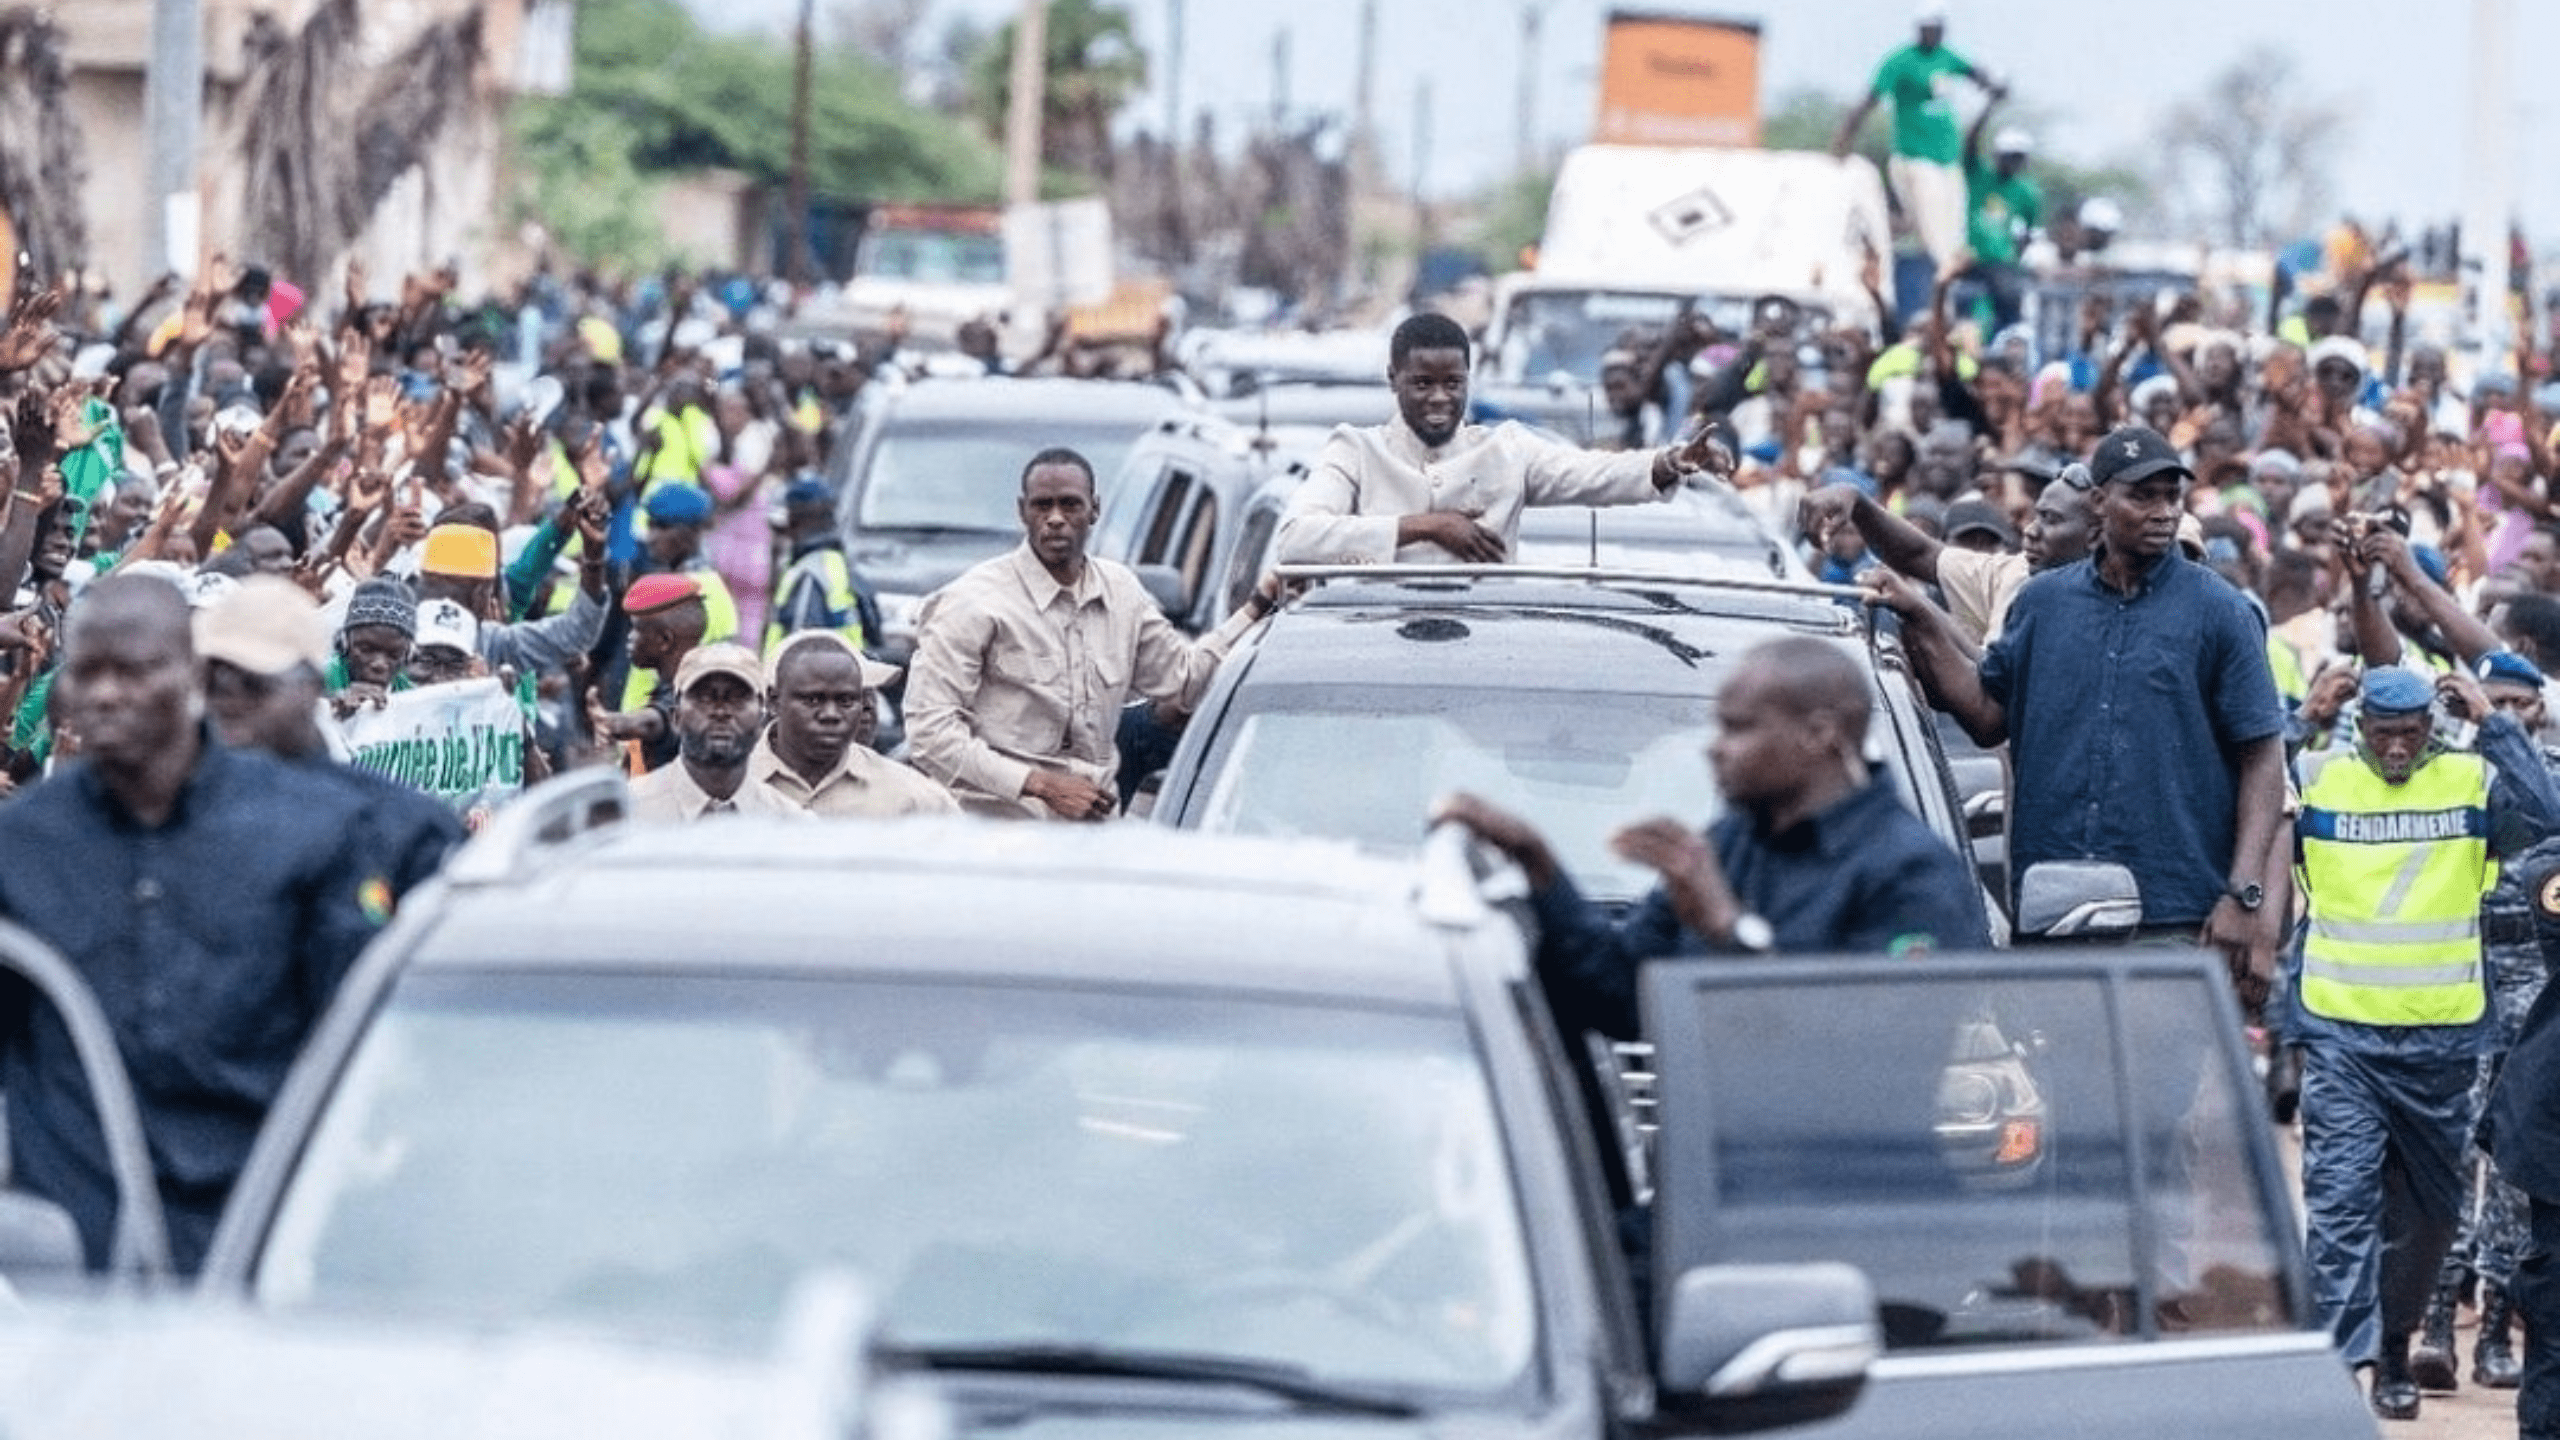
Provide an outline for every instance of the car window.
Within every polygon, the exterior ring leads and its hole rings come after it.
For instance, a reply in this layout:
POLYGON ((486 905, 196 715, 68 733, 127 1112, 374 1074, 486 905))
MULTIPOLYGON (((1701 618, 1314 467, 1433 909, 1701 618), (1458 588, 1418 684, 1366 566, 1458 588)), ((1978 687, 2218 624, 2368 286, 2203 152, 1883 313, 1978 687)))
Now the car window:
POLYGON ((1057 1344, 1194 1352, 1304 1366, 1322 1376, 1434 1389, 1495 1390, 1522 1374, 1536 1327, 1516 1199, 1472 1041, 1458 1016, 1085 989, 813 980, 423 973, 405 979, 352 1058, 279 1208, 256 1267, 255 1292, 269 1306, 606 1321, 762 1344, 789 1282, 815 1265, 847 1265, 874 1287, 888 1340, 908 1347, 1057 1344))
MULTIPOLYGON (((1632 821, 1666 815, 1704 826, 1724 810, 1704 753, 1715 732, 1714 704, 1703 696, 1721 682, 1721 667, 1710 664, 1696 696, 1398 685, 1338 686, 1268 685, 1240 687, 1203 766, 1209 789, 1186 827, 1250 834, 1349 838, 1398 853, 1418 848, 1432 803, 1452 790, 1467 790, 1534 821, 1576 883, 1601 901, 1635 900, 1654 884, 1655 872, 1614 855, 1608 837, 1632 821)), ((1867 746, 1907 806, 1913 803, 1911 785, 1886 737, 1891 718, 1878 709, 1867 746)))
POLYGON ((1612 854, 1607 836, 1634 820, 1661 813, 1704 822, 1721 808, 1702 749, 1713 728, 1713 702, 1697 697, 1396 687, 1371 687, 1355 695, 1332 689, 1257 692, 1211 762, 1215 779, 1197 828, 1246 834, 1350 838, 1396 852, 1418 848, 1433 802, 1453 790, 1467 790, 1536 821, 1570 875, 1601 899, 1632 899, 1651 886, 1652 872, 1612 854))
POLYGON ((862 478, 856 523, 868 530, 910 529, 1015 532, 1021 527, 1016 508, 1023 467, 1033 453, 1052 444, 1073 447, 1092 464, 1100 488, 1108 490, 1142 428, 1134 421, 1124 429, 1059 424, 1042 426, 1035 432, 985 424, 964 427, 892 426, 881 431, 862 478))
POLYGON ((1656 1034, 1664 1165, 1655 1203, 1665 1224, 1718 1259, 1747 1262, 1848 1261, 1877 1285, 1889 1345, 1899 1348, 2057 1342, 2289 1327, 2280 1266, 2201 985, 2185 979, 2136 980, 2117 994, 2102 976, 1946 983, 1894 979, 1702 985, 1682 997, 1683 1013, 1656 1034))

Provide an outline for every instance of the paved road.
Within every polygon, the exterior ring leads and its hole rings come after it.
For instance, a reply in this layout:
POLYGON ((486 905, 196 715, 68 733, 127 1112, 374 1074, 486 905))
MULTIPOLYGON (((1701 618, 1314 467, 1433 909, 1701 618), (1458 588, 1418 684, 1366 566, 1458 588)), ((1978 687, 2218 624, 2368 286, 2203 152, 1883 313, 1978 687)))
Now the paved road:
MULTIPOLYGON (((2384 1440, 2515 1440, 2515 1391, 2492 1391, 2469 1385, 2467 1381, 2452 1394, 2429 1394, 2423 1399, 2420 1417, 2415 1422, 2378 1422, 2384 1440)), ((2298 1125, 2281 1127, 2282 1152, 2289 1178, 2294 1179, 2298 1221, 2300 1137, 2298 1125)), ((2467 1378, 2475 1330, 2475 1315, 2466 1309, 2458 1314, 2456 1340, 2461 1374, 2467 1378)))

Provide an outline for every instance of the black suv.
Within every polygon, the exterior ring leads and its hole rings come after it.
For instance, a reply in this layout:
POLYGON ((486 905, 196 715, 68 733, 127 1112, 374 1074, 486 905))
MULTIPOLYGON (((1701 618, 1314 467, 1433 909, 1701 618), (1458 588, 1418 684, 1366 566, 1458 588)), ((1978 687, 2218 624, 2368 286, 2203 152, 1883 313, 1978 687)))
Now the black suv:
POLYGON ((1605 840, 1618 826, 1657 813, 1703 824, 1722 809, 1704 751, 1715 732, 1714 696, 1743 652, 1778 635, 1813 636, 1842 647, 1873 677, 1869 757, 1906 805, 1962 852, 1965 826, 1936 734, 1897 644, 1871 635, 1851 591, 1777 581, 1740 582, 1575 569, 1377 566, 1323 572, 1313 587, 1235 650, 1189 725, 1154 799, 1153 817, 1178 828, 1262 835, 1343 837, 1393 851, 1410 851, 1437 796, 1463 788, 1536 821, 1584 892, 1603 902, 1632 902, 1651 884, 1651 873, 1610 853, 1605 840))

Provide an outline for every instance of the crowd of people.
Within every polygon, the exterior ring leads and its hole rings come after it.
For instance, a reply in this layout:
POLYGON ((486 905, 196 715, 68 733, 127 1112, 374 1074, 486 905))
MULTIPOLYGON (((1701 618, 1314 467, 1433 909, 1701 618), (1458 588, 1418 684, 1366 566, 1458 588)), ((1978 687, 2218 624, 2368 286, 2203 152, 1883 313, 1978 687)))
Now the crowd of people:
MULTIPOLYGON (((1500 562, 1525 504, 1642 504, 1686 484, 1729 484, 1899 632, 1930 699, 2008 761, 2012 918, 2033 939, 2032 871, 2043 860, 2121 864, 2138 890, 2144 937, 2220 950, 2244 1001, 2278 1036, 2279 1105, 2303 1122, 2312 1270, 2321 1317, 2391 1418, 2457 1381, 2452 1320, 2463 1295, 2478 1305, 2472 1383, 2523 1387, 2527 1426, 2560 1424, 2560 1201, 2507 1186, 2515 1127, 2476 1165, 2471 1131, 2540 991, 2560 795, 2544 668, 2560 664, 2560 429, 2541 407, 2552 352, 2533 335, 2467 375, 2411 332, 2408 262, 2349 235, 2288 296, 2141 295, 2088 284, 2058 346, 2019 326, 2021 255, 2041 216, 2026 137, 1936 115, 1948 79, 2002 92, 1926 18, 1874 87, 1895 112, 1896 191, 1938 279, 1906 325, 1869 271, 1881 324, 1817 327, 1779 303, 1734 335, 1694 318, 1625 336, 1599 377, 1617 424, 1589 451, 1519 426, 1470 424, 1471 335, 1437 314, 1408 319, 1390 343, 1391 416, 1328 441, 1276 534, 1280 560, 1500 562), (2517 1311, 2553 1316, 2526 1358, 2511 1339, 2517 1311)), ((615 287, 541 279, 503 302, 463 303, 451 272, 409 276, 385 299, 352 267, 336 303, 218 260, 192 288, 168 281, 120 311, 51 290, 19 294, 0 333, 0 569, 15 589, 0 623, 0 785, 0 909, 66 949, 127 1029, 181 1268, 198 1259, 258 1117, 345 966, 479 818, 552 771, 622 765, 639 819, 682 824, 725 813, 850 817, 953 813, 1100 821, 1118 812, 1124 706, 1195 704, 1231 645, 1284 598, 1273 578, 1209 635, 1182 635, 1126 569, 1086 555, 1104 484, 1072 449, 1022 457, 1019 544, 928 599, 906 677, 874 658, 879 617, 841 541, 824 461, 861 389, 911 355, 779 340, 767 292, 745 280, 615 287), (903 683, 905 758, 881 754, 882 695, 903 683)), ((1665 883, 1618 924, 1583 903, 1525 819, 1460 796, 1448 808, 1531 874, 1548 979, 1596 1029, 1630 1029, 1633 965, 1668 951, 1965 949, 1987 939, 1960 861, 1862 773, 1863 682, 1813 645, 1752 655, 1718 701, 1717 779, 1735 811, 1702 838, 1687 820, 1633 826, 1617 843, 1665 883)), ((109 1246, 113 1211, 67 1033, 14 1013, 0 1060, 15 1175, 71 1208, 94 1264, 109 1246)), ((943 364, 1009 369, 979 326, 943 364)), ((1091 372, 1057 336, 1034 364, 1091 372)))

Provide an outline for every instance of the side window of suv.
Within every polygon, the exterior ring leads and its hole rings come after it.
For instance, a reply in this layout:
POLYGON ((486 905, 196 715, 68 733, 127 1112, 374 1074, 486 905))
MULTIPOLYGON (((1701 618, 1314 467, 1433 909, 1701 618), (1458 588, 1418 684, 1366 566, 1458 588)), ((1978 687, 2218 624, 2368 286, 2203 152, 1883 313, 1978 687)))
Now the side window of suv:
POLYGON ((1652 1009, 1661 1093, 1656 1235, 1687 1263, 1849 1261, 1875 1282, 1892 1348, 2083 1342, 2287 1328, 2291 1322, 2275 1226, 2241 1126, 2242 1105, 2203 981, 2183 974, 1949 978, 1945 972, 1778 983, 1722 983, 1689 964, 1693 987, 1652 1009))

